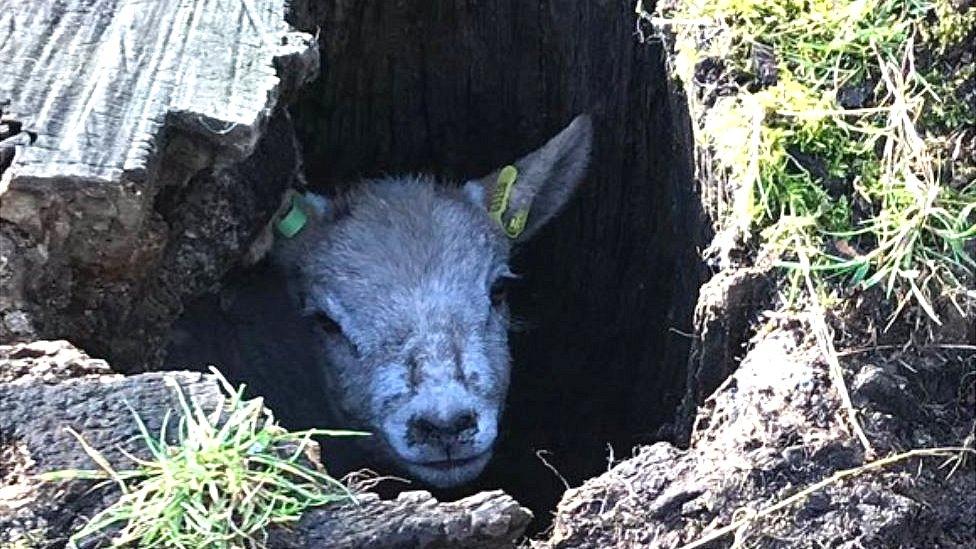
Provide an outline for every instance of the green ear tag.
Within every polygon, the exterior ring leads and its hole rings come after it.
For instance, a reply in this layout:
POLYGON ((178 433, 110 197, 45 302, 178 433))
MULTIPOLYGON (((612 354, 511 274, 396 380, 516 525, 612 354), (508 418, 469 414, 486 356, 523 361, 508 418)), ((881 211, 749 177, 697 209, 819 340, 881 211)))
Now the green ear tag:
POLYGON ((524 229, 528 215, 528 210, 517 211, 506 223, 504 219, 504 214, 508 208, 512 190, 517 180, 518 174, 517 168, 512 165, 507 165, 500 170, 494 194, 489 207, 489 215, 502 229, 510 238, 517 238, 524 229))
POLYGON ((307 222, 307 216, 301 206, 301 197, 296 194, 293 198, 291 207, 289 211, 276 225, 278 232, 286 238, 291 238, 300 232, 307 222))

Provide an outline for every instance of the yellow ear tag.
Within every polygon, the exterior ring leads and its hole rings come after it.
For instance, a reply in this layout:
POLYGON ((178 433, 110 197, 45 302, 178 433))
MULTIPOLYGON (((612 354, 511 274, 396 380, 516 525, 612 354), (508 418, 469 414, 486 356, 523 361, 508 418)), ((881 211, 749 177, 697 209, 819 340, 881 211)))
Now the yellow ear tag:
POLYGON ((517 167, 508 164, 500 170, 495 189, 489 208, 489 215, 501 228, 509 238, 515 239, 524 231, 528 215, 528 209, 515 212, 506 222, 504 215, 509 206, 512 191, 516 183, 518 175, 517 167))

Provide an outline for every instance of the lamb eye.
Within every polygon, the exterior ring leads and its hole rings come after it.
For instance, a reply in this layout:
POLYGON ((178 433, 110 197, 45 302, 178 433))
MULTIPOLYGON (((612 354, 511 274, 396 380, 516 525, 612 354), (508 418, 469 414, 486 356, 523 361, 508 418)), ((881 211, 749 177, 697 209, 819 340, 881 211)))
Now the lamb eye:
POLYGON ((341 333, 341 326, 326 314, 322 312, 317 312, 314 317, 317 324, 325 333, 332 334, 337 334, 341 333))
POLYGON ((506 300, 508 285, 506 278, 499 278, 491 286, 489 294, 492 305, 497 306, 501 304, 506 300))

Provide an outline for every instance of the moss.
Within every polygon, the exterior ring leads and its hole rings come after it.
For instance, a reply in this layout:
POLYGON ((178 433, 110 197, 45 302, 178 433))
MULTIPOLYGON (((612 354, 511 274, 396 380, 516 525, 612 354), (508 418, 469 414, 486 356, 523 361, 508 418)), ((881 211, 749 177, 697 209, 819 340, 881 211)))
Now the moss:
POLYGON ((944 54, 952 47, 965 43, 976 29, 976 10, 970 9, 961 10, 955 6, 951 0, 939 0, 932 3, 931 10, 931 16, 919 29, 924 41, 934 45, 937 53, 944 54))

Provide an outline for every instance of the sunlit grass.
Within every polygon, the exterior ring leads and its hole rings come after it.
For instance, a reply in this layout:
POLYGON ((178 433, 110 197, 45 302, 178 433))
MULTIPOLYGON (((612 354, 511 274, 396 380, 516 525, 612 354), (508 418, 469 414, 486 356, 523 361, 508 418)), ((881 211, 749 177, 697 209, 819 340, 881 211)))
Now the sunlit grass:
POLYGON ((976 34, 976 10, 957 14, 945 0, 771 0, 692 0, 677 3, 678 9, 650 19, 659 27, 669 26, 676 34, 675 68, 686 82, 693 82, 698 61, 710 57, 726 61, 721 81, 737 90, 703 109, 699 140, 714 150, 714 165, 735 187, 730 200, 714 208, 720 225, 758 236, 758 256, 787 269, 788 278, 796 283, 811 274, 823 292, 844 286, 879 287, 895 302, 893 319, 912 302, 937 323, 940 309, 950 303, 965 317, 976 297, 971 289, 976 263, 966 247, 976 236, 976 184, 971 176, 976 160, 951 154, 952 144, 976 138, 976 108, 955 94, 972 74, 972 66, 948 67, 932 61, 976 34), (915 60, 921 51, 931 65, 919 69, 915 60), (759 83, 762 71, 775 75, 759 83), (756 65, 764 55, 765 68, 756 65))
POLYGON ((340 482, 310 463, 305 455, 315 436, 351 436, 365 433, 316 429, 290 433, 278 425, 261 399, 243 400, 243 385, 235 390, 214 370, 226 395, 213 411, 206 414, 197 402, 187 399, 173 377, 167 379, 179 401, 179 419, 174 427, 168 412, 158 433, 151 433, 136 412, 132 414, 151 457, 144 459, 125 453, 136 467, 125 470, 115 469, 103 455, 76 432, 69 430, 100 469, 92 470, 68 470, 40 474, 43 481, 93 479, 116 484, 122 493, 115 503, 93 516, 69 541, 69 547, 96 535, 108 535, 112 546, 195 548, 205 547, 222 548, 253 547, 263 545, 269 526, 297 521, 306 508, 353 500, 353 494, 340 482))

